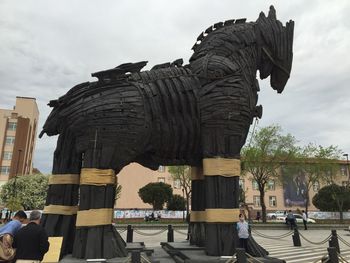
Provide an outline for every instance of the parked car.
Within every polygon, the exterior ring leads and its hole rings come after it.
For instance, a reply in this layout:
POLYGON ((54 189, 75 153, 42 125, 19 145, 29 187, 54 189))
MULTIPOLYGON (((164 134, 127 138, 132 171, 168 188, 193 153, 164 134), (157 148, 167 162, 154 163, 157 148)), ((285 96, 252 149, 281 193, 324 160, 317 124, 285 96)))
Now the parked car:
MULTIPOLYGON (((293 214, 295 218, 297 223, 301 223, 302 225, 303 221, 302 215, 298 214, 293 214)), ((282 216, 280 216, 275 219, 278 221, 286 222, 286 216, 284 215, 282 216)), ((307 223, 316 223, 316 221, 315 220, 311 218, 307 218, 307 223)))
POLYGON ((286 215, 285 212, 286 211, 278 210, 274 212, 270 212, 266 214, 267 218, 270 219, 276 219, 278 217, 282 217, 286 215))

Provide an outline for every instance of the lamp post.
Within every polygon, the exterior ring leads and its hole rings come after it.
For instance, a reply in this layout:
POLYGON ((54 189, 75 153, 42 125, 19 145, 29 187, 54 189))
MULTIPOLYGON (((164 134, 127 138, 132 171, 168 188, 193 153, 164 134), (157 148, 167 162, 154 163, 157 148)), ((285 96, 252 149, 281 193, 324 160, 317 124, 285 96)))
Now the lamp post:
MULTIPOLYGON (((185 221, 185 206, 183 209, 183 221, 185 221)), ((185 192, 184 188, 182 188, 183 200, 185 200, 184 195, 184 190, 185 192)))
POLYGON ((349 157, 348 159, 349 155, 350 154, 345 153, 347 154, 343 154, 344 158, 345 156, 347 161, 346 164, 346 168, 348 180, 348 187, 350 182, 349 166, 349 157))

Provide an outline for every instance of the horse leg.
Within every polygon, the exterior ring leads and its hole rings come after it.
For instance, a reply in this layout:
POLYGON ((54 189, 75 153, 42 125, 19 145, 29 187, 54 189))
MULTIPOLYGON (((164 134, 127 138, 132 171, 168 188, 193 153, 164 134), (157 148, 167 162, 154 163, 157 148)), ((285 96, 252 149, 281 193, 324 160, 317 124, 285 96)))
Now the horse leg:
POLYGON ((190 245, 204 246, 205 242, 205 219, 204 215, 205 209, 205 197, 204 184, 203 167, 191 167, 191 190, 192 188, 191 201, 190 228, 190 245))
POLYGON ((109 167, 113 167, 110 161, 113 155, 113 147, 107 147, 100 149, 87 149, 84 154, 83 168, 81 172, 80 199, 77 218, 75 240, 73 250, 73 257, 80 258, 110 258, 127 256, 127 252, 125 248, 125 243, 119 234, 115 229, 112 224, 114 210, 116 186, 114 181, 116 178, 114 171, 109 167), (94 174, 98 176, 93 177, 94 174))
POLYGON ((211 83, 202 89, 207 92, 201 95, 200 99, 202 143, 203 155, 203 171, 205 179, 205 190, 206 238, 207 236, 205 249, 207 254, 215 256, 222 255, 232 255, 236 246, 237 235, 236 231, 235 224, 239 219, 239 186, 240 164, 240 150, 243 145, 252 120, 252 110, 255 106, 255 97, 251 98, 249 91, 250 87, 238 76, 232 76, 222 80, 218 83, 211 83))
POLYGON ((49 236, 63 236, 63 242, 61 252, 62 256, 72 252, 73 245, 77 206, 78 202, 79 180, 79 174, 81 162, 81 155, 76 152, 74 148, 75 142, 68 132, 59 135, 56 149, 54 154, 53 171, 52 169, 53 176, 50 177, 46 202, 41 222, 42 225, 46 230, 49 236))

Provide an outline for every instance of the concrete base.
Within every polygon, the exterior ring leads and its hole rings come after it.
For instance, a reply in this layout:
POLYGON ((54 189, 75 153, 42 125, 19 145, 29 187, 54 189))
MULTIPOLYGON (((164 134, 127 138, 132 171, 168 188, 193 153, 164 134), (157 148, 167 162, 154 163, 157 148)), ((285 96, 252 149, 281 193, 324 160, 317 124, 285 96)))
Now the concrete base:
POLYGON ((77 259, 72 257, 72 255, 67 255, 59 262, 70 263, 93 262, 100 263, 98 262, 117 263, 124 263, 134 250, 135 251, 140 251, 141 255, 145 258, 152 262, 158 262, 153 260, 152 259, 152 255, 154 251, 155 250, 146 248, 144 243, 142 242, 134 242, 132 243, 127 243, 126 248, 128 252, 128 257, 123 257, 108 259, 91 259, 91 261, 88 259, 77 259))
MULTIPOLYGON (((199 263, 203 262, 207 263, 226 262, 230 259, 230 257, 210 256, 206 255, 203 247, 190 246, 188 242, 162 242, 161 245, 164 250, 178 263, 199 263)), ((262 258, 257 256, 256 262, 280 263, 284 263, 286 261, 270 257, 266 257, 262 258)))

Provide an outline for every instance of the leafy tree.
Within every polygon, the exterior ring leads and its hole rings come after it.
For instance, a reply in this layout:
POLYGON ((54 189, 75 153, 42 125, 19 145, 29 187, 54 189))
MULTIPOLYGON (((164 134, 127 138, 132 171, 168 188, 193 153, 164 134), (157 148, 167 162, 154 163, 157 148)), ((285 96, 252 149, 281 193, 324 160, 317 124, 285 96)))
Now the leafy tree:
POLYGON ((185 210, 185 204, 186 200, 180 195, 174 194, 170 199, 167 204, 167 208, 168 210, 177 211, 181 211, 185 210))
POLYGON ((16 210, 19 208, 23 208, 24 210, 43 209, 45 203, 48 186, 48 176, 40 174, 34 175, 24 175, 16 177, 11 179, 5 184, 1 187, 0 196, 2 202, 8 206, 14 208, 11 210, 16 210))
POLYGON ((17 197, 11 197, 7 200, 6 207, 11 211, 15 211, 22 210, 23 208, 23 207, 19 198, 17 197))
POLYGON ((345 186, 340 186, 335 184, 331 184, 320 189, 317 194, 313 197, 312 202, 315 206, 322 211, 339 211, 340 215, 340 221, 343 222, 343 211, 347 211, 350 207, 350 189, 345 186))
POLYGON ((282 130, 280 126, 276 125, 272 125, 258 129, 255 135, 251 137, 249 144, 242 148, 242 177, 249 173, 252 175, 252 179, 256 181, 260 195, 260 200, 262 211, 262 218, 263 222, 266 222, 266 212, 265 195, 266 187, 269 181, 279 178, 279 171, 282 164, 287 161, 293 159, 297 150, 296 144, 296 140, 291 134, 282 135, 282 130))
POLYGON ((189 213, 189 201, 191 197, 191 190, 192 192, 191 183, 191 176, 190 167, 188 166, 170 166, 169 165, 168 170, 172 177, 174 181, 179 180, 181 189, 185 195, 186 203, 186 211, 188 215, 189 213))
POLYGON ((303 176, 302 189, 299 189, 300 193, 304 200, 306 214, 308 212, 308 208, 310 204, 310 191, 313 185, 316 183, 326 182, 328 184, 333 184, 337 173, 339 169, 339 164, 335 161, 339 159, 341 152, 336 146, 323 147, 312 144, 308 144, 308 145, 299 149, 295 156, 296 157, 295 161, 287 163, 284 167, 284 180, 290 181, 290 177, 295 177, 296 174, 303 176))
POLYGON ((158 182, 156 183, 150 183, 141 188, 140 188, 138 193, 143 202, 152 205, 153 209, 156 210, 162 210, 163 208, 164 203, 169 201, 173 194, 173 191, 170 185, 162 182, 158 182))

